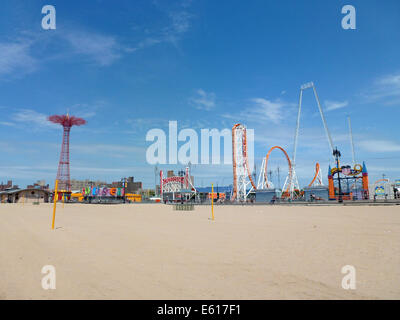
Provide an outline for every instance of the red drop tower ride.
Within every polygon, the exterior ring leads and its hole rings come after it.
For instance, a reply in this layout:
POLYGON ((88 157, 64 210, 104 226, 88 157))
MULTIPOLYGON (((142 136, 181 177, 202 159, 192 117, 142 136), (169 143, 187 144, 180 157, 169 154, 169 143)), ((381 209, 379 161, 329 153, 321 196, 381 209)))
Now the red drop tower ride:
POLYGON ((69 143, 70 131, 72 126, 78 126, 86 124, 86 120, 72 116, 66 115, 53 115, 47 118, 49 121, 63 126, 63 137, 60 158, 57 175, 58 185, 58 191, 69 192, 71 191, 69 159, 69 143))

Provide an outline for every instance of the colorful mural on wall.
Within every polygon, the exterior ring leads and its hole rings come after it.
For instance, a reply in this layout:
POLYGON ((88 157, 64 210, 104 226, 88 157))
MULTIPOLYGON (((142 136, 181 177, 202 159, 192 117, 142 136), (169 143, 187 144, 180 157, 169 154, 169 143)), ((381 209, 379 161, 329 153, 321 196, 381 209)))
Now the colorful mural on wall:
POLYGON ((375 189, 375 195, 378 196, 384 196, 385 194, 385 187, 383 186, 376 186, 375 189))
POLYGON ((94 196, 109 197, 123 197, 125 193, 125 192, 124 188, 120 188, 94 187, 85 187, 87 188, 83 188, 82 193, 83 196, 91 196, 96 197, 94 196))

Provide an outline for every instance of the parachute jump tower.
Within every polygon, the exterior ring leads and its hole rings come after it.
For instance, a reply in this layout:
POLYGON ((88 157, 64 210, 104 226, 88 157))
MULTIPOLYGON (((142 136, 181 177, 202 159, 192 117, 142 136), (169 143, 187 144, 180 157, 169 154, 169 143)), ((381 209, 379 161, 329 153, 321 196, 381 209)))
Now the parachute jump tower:
POLYGON ((61 151, 58 169, 57 176, 58 183, 58 187, 59 191, 66 192, 70 192, 71 190, 70 178, 69 145, 70 129, 71 131, 72 126, 80 126, 86 124, 86 122, 84 119, 73 116, 70 117, 68 113, 65 115, 53 115, 47 118, 49 121, 54 123, 59 124, 63 127, 63 135, 61 151))

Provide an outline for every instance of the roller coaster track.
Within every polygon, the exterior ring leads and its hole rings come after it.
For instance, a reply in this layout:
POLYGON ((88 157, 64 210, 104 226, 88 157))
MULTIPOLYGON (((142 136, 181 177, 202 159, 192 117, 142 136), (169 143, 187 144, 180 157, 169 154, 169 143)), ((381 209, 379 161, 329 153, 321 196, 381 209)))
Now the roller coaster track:
POLYGON ((317 161, 315 171, 315 175, 311 182, 308 186, 309 187, 313 186, 314 183, 317 179, 318 178, 319 185, 322 185, 322 180, 320 176, 320 166, 318 162, 317 161))
POLYGON ((246 188, 249 183, 246 181, 248 177, 248 179, 252 187, 255 191, 257 188, 252 178, 249 166, 248 158, 247 137, 246 128, 241 124, 235 124, 232 129, 232 146, 233 158, 232 156, 233 164, 233 191, 232 200, 245 200, 246 196, 246 188))
MULTIPOLYGON (((287 153, 282 147, 278 146, 273 146, 268 152, 265 158, 265 160, 264 173, 263 171, 265 181, 267 186, 269 186, 267 174, 268 170, 268 163, 271 152, 275 149, 277 149, 281 150, 284 154, 287 160, 288 164, 288 174, 289 174, 288 178, 291 179, 292 166, 289 155, 287 153)), ((289 184, 288 184, 286 189, 285 192, 289 192, 289 184)))

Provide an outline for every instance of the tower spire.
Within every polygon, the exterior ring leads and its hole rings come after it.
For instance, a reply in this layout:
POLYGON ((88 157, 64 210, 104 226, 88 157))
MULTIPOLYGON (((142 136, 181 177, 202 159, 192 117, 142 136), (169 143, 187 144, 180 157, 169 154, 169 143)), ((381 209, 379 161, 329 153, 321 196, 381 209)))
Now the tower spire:
POLYGON ((67 115, 54 115, 49 117, 48 120, 53 123, 60 124, 63 128, 63 134, 61 150, 60 158, 58 167, 57 176, 58 184, 60 192, 61 191, 67 192, 71 191, 70 176, 69 147, 69 143, 70 131, 72 126, 78 126, 86 124, 86 122, 84 119, 71 116, 70 117, 67 111, 67 115))

